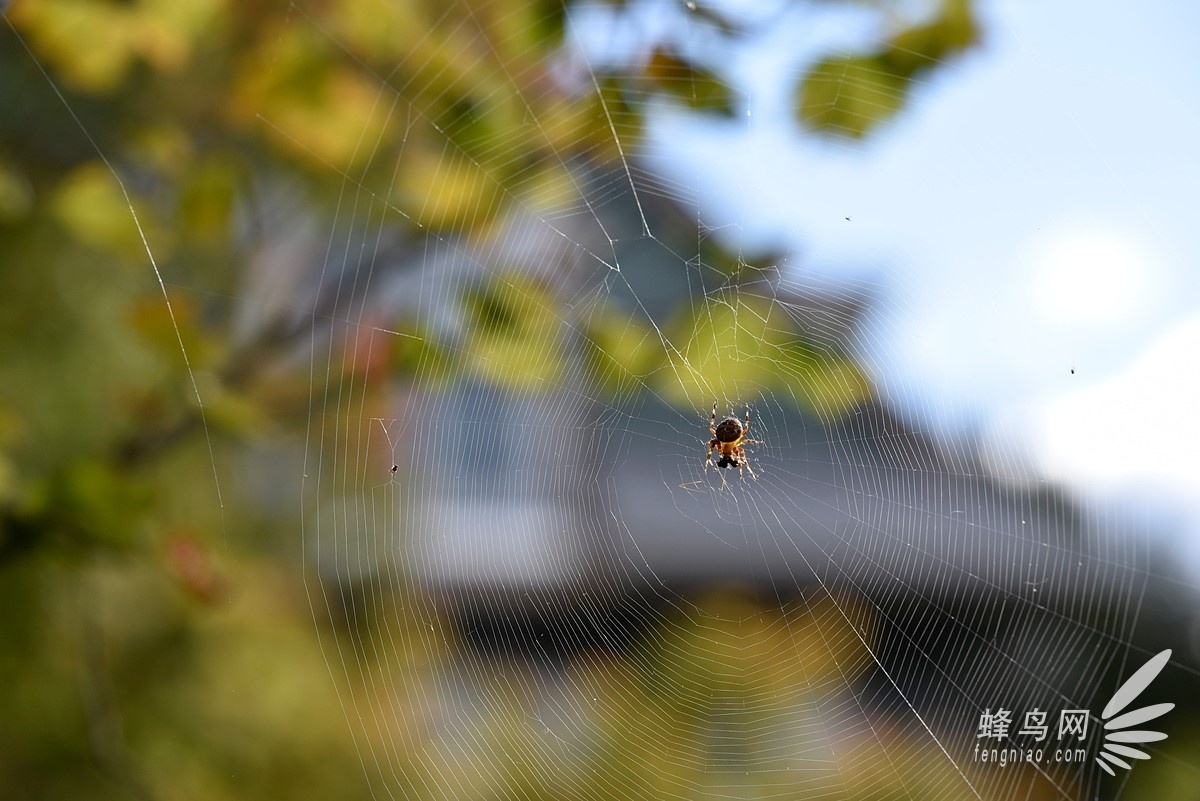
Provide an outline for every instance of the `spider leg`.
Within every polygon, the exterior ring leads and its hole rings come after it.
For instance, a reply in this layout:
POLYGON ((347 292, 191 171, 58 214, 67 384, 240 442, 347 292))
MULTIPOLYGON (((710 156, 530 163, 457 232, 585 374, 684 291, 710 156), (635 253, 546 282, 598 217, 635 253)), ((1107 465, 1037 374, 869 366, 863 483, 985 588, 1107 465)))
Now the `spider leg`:
POLYGON ((715 439, 716 435, 715 424, 715 419, 717 408, 717 402, 715 399, 710 420, 710 433, 715 439))
POLYGON ((717 446, 719 440, 715 439, 709 440, 707 452, 704 464, 705 464, 705 471, 712 465, 711 457, 714 450, 717 446))
POLYGON ((736 450, 739 458, 739 474, 743 465, 750 474, 752 478, 757 479, 757 477, 750 465, 749 466, 748 458, 743 448, 740 447, 736 450))
POLYGON ((750 421, 750 409, 747 403, 746 413, 745 424, 743 431, 743 436, 747 436, 749 431, 750 421))

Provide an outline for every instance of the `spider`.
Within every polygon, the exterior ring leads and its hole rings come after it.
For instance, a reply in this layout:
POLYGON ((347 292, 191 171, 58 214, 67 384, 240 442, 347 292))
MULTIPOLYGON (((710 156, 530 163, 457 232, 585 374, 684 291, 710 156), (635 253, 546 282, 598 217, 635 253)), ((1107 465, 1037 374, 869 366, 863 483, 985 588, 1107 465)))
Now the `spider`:
POLYGON ((732 416, 724 419, 717 425, 716 420, 717 403, 715 400, 710 422, 710 432, 713 437, 708 444, 708 450, 705 462, 705 470, 713 464, 712 457, 715 449, 718 454, 718 461, 714 464, 718 468, 738 467, 740 476, 743 467, 750 472, 751 478, 757 478, 749 464, 743 445, 756 444, 760 441, 745 438, 748 434, 750 421, 750 411, 747 405, 745 423, 732 416))

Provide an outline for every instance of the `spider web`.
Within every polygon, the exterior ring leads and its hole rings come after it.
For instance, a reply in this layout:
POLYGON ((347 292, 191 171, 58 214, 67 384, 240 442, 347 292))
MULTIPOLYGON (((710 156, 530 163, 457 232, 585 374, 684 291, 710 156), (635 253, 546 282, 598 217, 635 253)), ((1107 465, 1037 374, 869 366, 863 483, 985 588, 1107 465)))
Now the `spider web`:
MULTIPOLYGON (((413 34, 389 73, 364 60, 362 40, 296 5, 280 41, 310 41, 339 54, 370 89, 348 167, 326 164, 339 198, 327 219, 296 219, 297 186, 279 189, 276 225, 296 227, 321 256, 257 277, 261 304, 276 280, 318 287, 302 313, 310 404, 303 461, 301 551, 317 636, 373 798, 1090 798, 1123 796, 1126 778, 1110 779, 1095 764, 1097 733, 1081 744, 1088 757, 1000 765, 980 763, 975 747, 1026 748, 1016 731, 1023 710, 1098 709, 1159 644, 1144 628, 1195 588, 1161 565, 1155 537, 1162 520, 1147 506, 1078 495, 1046 475, 1026 431, 989 425, 918 369, 904 323, 935 305, 967 306, 966 324, 993 325, 987 300, 918 270, 916 239, 961 238, 976 249, 987 233, 955 215, 956 198, 937 206, 926 225, 899 232, 862 184, 790 186, 729 144, 770 152, 799 147, 786 95, 819 51, 849 52, 884 40, 864 9, 800 7, 743 13, 756 33, 741 43, 722 34, 720 15, 668 4, 569 5, 545 77, 527 80, 542 51, 502 49, 472 29, 524 17, 500 1, 449 5, 435 23, 459 36, 464 49, 448 61, 413 34), (665 41, 707 64, 735 113, 715 118, 642 81, 648 44, 665 41), (713 401, 719 417, 750 415, 749 474, 704 466, 713 401), (490 128, 469 107, 444 115, 460 93, 515 114, 522 141, 490 128), (980 717, 1003 707, 1015 712, 1014 734, 981 740, 980 717), (600 126, 559 118, 547 96, 598 109, 600 126), (455 69, 462 72, 439 93, 411 75, 455 69), (547 165, 521 160, 537 141, 547 165), (861 235, 874 249, 843 247, 861 235), (778 211, 782 191, 798 204, 778 211)), ((265 107, 258 119, 285 147, 319 157, 312 132, 265 107)), ((874 157, 890 145, 834 139, 806 145, 836 165, 874 157)), ((895 137, 938 112, 932 81, 915 85, 895 137)), ((1147 745, 1153 759, 1130 775, 1166 762, 1195 775, 1196 761, 1147 745)), ((966 158, 979 163, 1025 145, 973 141, 966 158)), ((1042 341, 1060 374, 1074 373, 1068 350, 1042 341)), ((946 60, 947 81, 970 82, 971 67, 946 60)), ((985 353, 964 372, 996 369, 985 353)), ((1019 224, 1037 230, 1041 208, 1019 224)))
MULTIPOLYGON (((768 91, 732 66, 723 77, 745 116, 713 122, 660 95, 616 96, 605 82, 640 67, 630 42, 661 36, 717 62, 744 63, 747 58, 684 8, 633 5, 626 9, 578 4, 566 8, 565 41, 550 70, 565 95, 595 100, 607 129, 587 129, 552 154, 569 180, 549 189, 505 163, 516 156, 511 141, 468 138, 438 122, 443 97, 376 75, 377 104, 407 132, 398 149, 363 136, 366 159, 397 175, 413 167, 411 148, 433 145, 428 187, 405 198, 347 174, 327 245, 313 326, 311 423, 306 462, 304 544, 317 624, 352 617, 323 648, 375 797, 674 798, 1080 798, 1119 794, 1088 756, 1001 766, 979 763, 976 746, 1023 747, 1016 735, 981 740, 977 727, 984 712, 1097 708, 1118 671, 1127 673, 1152 651, 1134 643, 1152 591, 1151 521, 1126 507, 1082 503, 1036 474, 1021 436, 961 436, 953 408, 893 368, 907 360, 893 323, 918 303, 887 256, 840 271, 788 229, 770 245, 751 235, 763 175, 705 176, 704 126, 733 129, 769 147, 780 135, 768 91), (702 460, 713 400, 720 416, 751 414, 750 476, 706 468, 702 460), (445 187, 466 181, 480 200, 460 226, 431 223, 445 187), (632 136, 619 101, 647 104, 646 132, 632 136), (395 226, 424 232, 390 251, 386 241, 395 226), (466 235, 484 218, 497 220, 489 235, 466 235), (586 158, 600 147, 616 153, 610 163, 586 158)), ((481 54, 516 108, 531 140, 554 124, 503 52, 481 54)), ((850 228, 872 204, 849 195, 821 213, 850 228)), ((353 47, 301 12, 292 25, 339 48, 353 47)), ((498 8, 453 7, 441 23, 469 26, 498 8)))

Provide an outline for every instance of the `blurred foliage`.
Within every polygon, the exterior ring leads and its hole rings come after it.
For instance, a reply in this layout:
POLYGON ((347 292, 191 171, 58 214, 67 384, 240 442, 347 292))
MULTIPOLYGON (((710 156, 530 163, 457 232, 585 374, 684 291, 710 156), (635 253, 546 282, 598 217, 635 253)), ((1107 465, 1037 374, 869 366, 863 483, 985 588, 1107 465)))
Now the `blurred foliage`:
POLYGON ((1154 799, 1177 798, 1184 799, 1200 797, 1200 777, 1192 767, 1195 755, 1200 752, 1200 732, 1194 726, 1190 726, 1177 733, 1172 732, 1170 737, 1160 745, 1154 759, 1137 765, 1137 780, 1128 783, 1128 788, 1121 796, 1129 801, 1150 801, 1154 799))
MULTIPOLYGON (((955 766, 905 734, 901 722, 878 718, 868 726, 864 709, 851 698, 851 677, 871 672, 875 621, 869 605, 845 596, 767 605, 737 587, 724 586, 685 599, 627 653, 585 648, 550 675, 522 660, 463 661, 458 671, 469 675, 486 702, 466 702, 442 711, 444 728, 466 736, 430 736, 421 749, 383 735, 369 746, 395 755, 392 767, 406 778, 405 798, 438 800, 452 787, 456 798, 518 798, 530 801, 689 798, 802 798, 811 796, 861 799, 937 797, 958 780, 955 766), (527 693, 530 686, 543 686, 546 698, 527 693), (812 733, 838 729, 836 741, 812 733)), ((408 705, 412 698, 396 698, 397 685, 380 681, 363 695, 358 710, 367 720, 408 705)), ((1059 789, 1028 765, 1013 765, 1009 776, 1029 800, 1061 798, 1059 789)), ((373 627, 372 639, 398 636, 384 626, 373 627)), ((983 788, 979 797, 998 801, 1009 796, 983 788)), ((405 634, 413 627, 395 621, 405 634)), ((419 730, 421 721, 405 721, 419 730)))
POLYGON ((709 297, 710 304, 687 312, 677 326, 687 337, 688 348, 672 358, 673 372, 680 377, 663 388, 677 402, 714 395, 718 397, 749 397, 762 390, 791 394, 813 417, 832 422, 840 418, 869 396, 869 383, 851 358, 833 348, 812 344, 797 333, 779 301, 730 290, 709 297))
POLYGON ((465 351, 471 360, 472 371, 494 383, 529 392, 535 392, 562 385, 563 356, 555 351, 555 344, 560 335, 560 316, 553 297, 540 286, 520 275, 501 276, 466 293, 463 302, 468 315, 466 326, 470 338, 465 351))
POLYGON ((735 94, 728 82, 723 80, 712 71, 689 62, 672 50, 661 47, 654 49, 645 67, 645 76, 653 87, 669 94, 680 100, 691 109, 715 112, 727 117, 733 117, 745 102, 735 103, 735 94))
POLYGON ((823 134, 860 139, 872 132, 903 108, 914 83, 931 71, 977 43, 979 32, 973 17, 970 0, 943 0, 939 12, 931 21, 901 28, 875 49, 862 53, 832 55, 817 61, 797 87, 796 107, 799 120, 806 128, 823 134))
MULTIPOLYGON (((310 383, 287 359, 298 347, 287 318, 302 302, 239 329, 256 262, 287 246, 286 235, 262 224, 260 194, 282 184, 325 233, 348 212, 342 206, 348 185, 387 209, 388 224, 415 241, 484 243, 502 238, 514 205, 551 215, 581 207, 582 173, 610 168, 637 145, 647 93, 728 119, 743 102, 714 65, 700 63, 669 41, 651 42, 628 63, 584 77, 562 52, 564 11, 560 3, 500 0, 452 5, 408 0, 241 4, 230 0, 13 0, 0 49, 0 330, 0 796, 7 798, 368 798, 379 777, 347 730, 345 709, 386 697, 366 681, 333 694, 298 566, 292 508, 282 517, 264 508, 239 466, 257 445, 295 442, 307 416, 310 383)), ((646 379, 679 403, 751 386, 785 389, 831 420, 870 392, 865 379, 844 352, 806 340, 774 299, 712 291, 706 314, 695 314, 682 292, 670 326, 671 351, 644 318, 614 299, 580 322, 596 386, 614 391, 646 379)), ((793 674, 761 672, 744 683, 723 681, 736 653, 770 653, 809 628, 742 608, 749 632, 716 626, 725 650, 709 650, 714 629, 672 622, 634 663, 576 662, 576 686, 603 686, 612 709, 654 710, 630 779, 650 797, 702 786, 702 775, 678 775, 663 753, 686 709, 714 690, 771 703, 802 690, 793 674), (712 667, 691 687, 676 673, 681 652, 712 667)), ((398 333, 378 364, 347 359, 347 371, 386 370, 391 378, 445 378, 463 364, 483 379, 527 391, 566 381, 566 301, 530 275, 498 268, 459 296, 467 334, 450 347, 401 311, 381 324, 398 333)), ((800 84, 799 118, 814 129, 860 137, 900 107, 911 82, 976 39, 967 4, 950 2, 937 20, 901 29, 876 53, 821 61, 800 84)), ((488 723, 496 752, 516 757, 546 747, 515 698, 488 723)), ((464 763, 433 739, 394 754, 413 784, 464 763)), ((471 777, 471 797, 561 798, 518 771, 499 781, 480 770, 471 777)), ((628 756, 622 718, 596 707, 586 716, 600 759, 628 756)), ((422 664, 394 666, 413 690, 456 653, 451 642, 423 639, 422 664)), ((831 668, 818 643, 806 640, 805 657, 777 663, 814 675, 831 668)), ((752 35, 737 20, 701 8, 695 17, 733 38, 752 35)), ((397 605, 390 634, 419 640, 397 605)), ((573 791, 590 783, 588 757, 580 756, 573 791)), ((294 480, 299 470, 289 463, 276 481, 294 480)), ((415 705, 387 694, 391 710, 415 705)), ((326 649, 349 640, 323 636, 326 649)))

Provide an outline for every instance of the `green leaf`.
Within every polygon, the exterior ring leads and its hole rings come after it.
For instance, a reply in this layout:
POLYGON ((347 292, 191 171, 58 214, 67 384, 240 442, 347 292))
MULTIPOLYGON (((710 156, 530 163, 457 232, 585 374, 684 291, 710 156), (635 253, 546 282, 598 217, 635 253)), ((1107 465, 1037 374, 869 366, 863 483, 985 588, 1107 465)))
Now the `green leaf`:
POLYGON ((562 351, 554 345, 561 333, 555 298, 545 289, 527 277, 515 274, 494 277, 487 285, 466 293, 462 301, 469 320, 467 328, 471 334, 467 349, 468 358, 475 371, 496 385, 523 391, 545 391, 562 383, 565 366, 562 351))
POLYGON ((930 22, 909 27, 892 36, 881 50, 844 56, 830 56, 816 63, 797 89, 797 115, 802 126, 819 133, 861 139, 898 112, 907 100, 911 82, 922 73, 938 66, 946 59, 974 45, 978 40, 978 30, 971 12, 970 0, 946 0, 938 16, 930 22))
POLYGON ((907 78, 895 73, 882 56, 840 56, 823 59, 813 67, 799 86, 797 108, 800 121, 806 128, 816 132, 861 139, 878 124, 890 118, 902 107, 907 95, 907 78))
POLYGON ((727 117, 734 117, 737 111, 734 91, 712 71, 696 66, 677 54, 663 48, 658 48, 653 53, 645 69, 645 76, 654 87, 669 94, 694 110, 717 113, 727 117))
POLYGON ((99 460, 80 460, 70 465, 52 484, 49 513, 60 531, 75 539, 71 546, 111 548, 121 550, 132 547, 137 542, 138 526, 142 515, 153 501, 145 484, 119 467, 99 460))
POLYGON ((890 66, 899 73, 911 78, 922 70, 932 68, 944 59, 967 49, 978 41, 978 31, 967 0, 952 0, 945 4, 939 17, 926 24, 911 27, 899 33, 892 38, 883 57, 890 66))
POLYGON ((607 308, 589 322, 587 342, 590 346, 587 352, 592 379, 607 393, 617 395, 645 380, 655 370, 661 367, 665 361, 663 348, 654 331, 628 314, 607 308))

